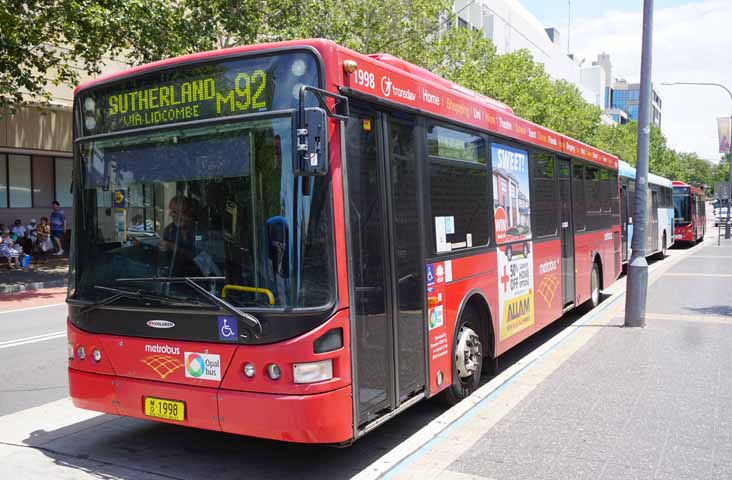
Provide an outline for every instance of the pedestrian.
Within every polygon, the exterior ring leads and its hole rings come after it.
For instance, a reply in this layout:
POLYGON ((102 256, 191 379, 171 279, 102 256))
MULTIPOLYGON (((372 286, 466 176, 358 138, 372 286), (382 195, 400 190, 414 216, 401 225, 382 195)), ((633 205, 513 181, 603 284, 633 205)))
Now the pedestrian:
POLYGON ((20 268, 23 262, 25 255, 19 245, 16 245, 10 237, 10 229, 5 228, 0 235, 0 257, 5 257, 8 263, 8 267, 11 268, 13 262, 16 268, 20 268))
POLYGON ((59 201, 55 200, 52 203, 52 211, 50 215, 50 231, 52 242, 56 244, 57 250, 54 255, 59 256, 64 254, 62 243, 66 228, 66 221, 64 211, 60 209, 59 201))
POLYGON ((50 228, 47 217, 41 217, 40 222, 36 227, 37 245, 39 250, 44 253, 52 249, 52 245, 50 237, 50 228))
POLYGON ((30 222, 26 227, 26 236, 28 240, 30 250, 25 253, 32 253, 32 249, 36 244, 37 238, 37 234, 36 230, 37 226, 37 222, 35 218, 31 218, 30 222))
POLYGON ((11 237, 15 243, 19 245, 25 250, 27 249, 26 227, 22 225, 22 221, 19 219, 15 219, 14 225, 11 229, 11 237))

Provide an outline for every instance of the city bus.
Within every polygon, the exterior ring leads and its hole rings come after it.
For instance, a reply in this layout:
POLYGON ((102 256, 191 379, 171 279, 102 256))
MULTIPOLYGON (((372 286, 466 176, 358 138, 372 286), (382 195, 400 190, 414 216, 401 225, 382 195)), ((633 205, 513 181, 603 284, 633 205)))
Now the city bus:
MULTIPOLYGON (((646 229, 646 253, 661 258, 666 256, 667 249, 673 245, 675 240, 674 227, 673 189, 671 180, 649 173, 647 178, 648 182, 647 210, 649 214, 648 223, 646 229)), ((622 239, 623 247, 623 263, 627 263, 631 256, 631 247, 633 232, 633 208, 634 203, 636 170, 626 162, 620 160, 619 165, 622 239)))
POLYGON ((698 188, 680 181, 673 181, 673 201, 674 207, 675 241, 682 242, 692 245, 704 240, 706 224, 706 216, 705 195, 703 191, 698 188))
POLYGON ((347 445, 423 399, 437 397, 454 404, 470 394, 497 357, 579 305, 595 306, 622 270, 617 157, 517 117, 510 108, 390 55, 363 55, 326 40, 306 40, 231 48, 165 60, 87 82, 76 89, 74 103, 74 231, 68 297, 68 372, 71 398, 77 407, 113 414, 281 441, 347 445))

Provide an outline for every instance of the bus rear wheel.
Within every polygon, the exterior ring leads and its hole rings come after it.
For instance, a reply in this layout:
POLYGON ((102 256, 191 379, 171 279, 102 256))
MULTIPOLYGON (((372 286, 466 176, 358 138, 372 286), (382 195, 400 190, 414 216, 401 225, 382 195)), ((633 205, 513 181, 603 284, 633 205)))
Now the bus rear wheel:
POLYGON ((448 405, 454 405, 468 396, 479 387, 483 361, 483 348, 480 333, 480 318, 477 309, 469 303, 461 315, 453 344, 453 368, 451 385, 440 394, 441 400, 448 405))
POLYGON ((599 304, 601 299, 600 286, 600 275, 599 268, 597 262, 594 262, 591 274, 591 287, 590 308, 594 308, 599 304))

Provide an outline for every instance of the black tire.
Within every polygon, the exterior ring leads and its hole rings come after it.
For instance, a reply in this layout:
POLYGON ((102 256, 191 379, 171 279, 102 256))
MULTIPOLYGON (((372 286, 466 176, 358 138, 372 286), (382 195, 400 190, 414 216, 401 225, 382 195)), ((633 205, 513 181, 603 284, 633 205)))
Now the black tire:
POLYGON ((512 253, 512 248, 510 245, 506 247, 506 249, 505 253, 508 261, 510 262, 512 259, 513 251, 512 253))
POLYGON ((468 396, 480 386, 480 380, 483 364, 483 341, 481 336, 480 315, 477 309, 472 305, 468 304, 462 313, 455 332, 452 350, 453 368, 451 385, 441 392, 439 396, 441 401, 451 406, 456 404, 468 396), (459 357, 458 347, 462 335, 469 335, 474 334, 477 339, 477 352, 470 353, 471 364, 475 367, 470 375, 460 375, 458 364, 464 359, 467 352, 463 351, 464 358, 459 357))
POLYGON ((590 298, 588 302, 589 309, 595 308, 601 301, 601 295, 600 290, 601 286, 600 271, 597 262, 594 262, 591 274, 590 282, 591 292, 590 298))
POLYGON ((662 239, 662 249, 655 256, 656 259, 660 260, 664 259, 667 255, 667 242, 666 235, 664 232, 662 239))

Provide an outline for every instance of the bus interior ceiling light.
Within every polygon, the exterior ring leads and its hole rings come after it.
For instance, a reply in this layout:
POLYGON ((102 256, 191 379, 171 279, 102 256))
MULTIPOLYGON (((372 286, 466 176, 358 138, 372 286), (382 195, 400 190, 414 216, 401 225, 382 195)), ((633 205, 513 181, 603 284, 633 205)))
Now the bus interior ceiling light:
POLYGON ((281 377, 281 372, 280 367, 276 364, 270 364, 267 366, 267 370, 269 377, 273 380, 277 380, 281 377))
POLYGON ((333 377, 332 359, 322 360, 322 361, 302 363, 295 363, 293 367, 293 373, 294 383, 300 384, 307 383, 313 383, 332 379, 333 377))

